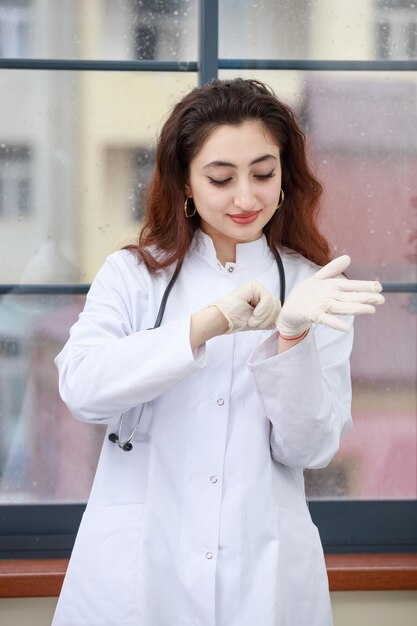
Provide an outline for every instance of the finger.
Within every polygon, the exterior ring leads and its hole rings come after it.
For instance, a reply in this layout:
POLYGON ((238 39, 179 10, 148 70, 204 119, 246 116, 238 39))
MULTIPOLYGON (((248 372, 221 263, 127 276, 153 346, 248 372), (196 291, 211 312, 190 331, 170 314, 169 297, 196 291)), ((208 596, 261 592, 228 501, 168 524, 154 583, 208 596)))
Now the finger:
POLYGON ((252 328, 257 327, 261 327, 265 328, 274 323, 281 309, 281 304, 278 298, 268 295, 260 301, 260 302, 254 310, 248 321, 248 325, 252 328))
POLYGON ((252 283, 252 295, 251 302, 252 306, 256 307, 265 299, 274 297, 270 293, 262 284, 257 281, 253 280, 252 283))
POLYGON ((345 332, 349 332, 351 330, 351 326, 346 322, 332 315, 322 312, 318 317, 316 321, 321 324, 325 325, 331 328, 345 332))
POLYGON ((259 328, 262 324, 264 318, 255 318, 252 316, 248 319, 247 323, 248 327, 252 329, 259 328))
POLYGON ((330 305, 326 309, 326 313, 329 313, 337 315, 349 315, 370 314, 374 314, 376 310, 374 306, 369 304, 353 303, 345 303, 336 301, 332 301, 330 305))
POLYGON ((337 281, 337 286, 339 291, 363 292, 380 293, 383 289, 381 283, 377 281, 350 280, 349 280, 337 281))
POLYGON ((263 302, 265 306, 271 299, 275 297, 262 285, 255 280, 254 282, 254 288, 253 292, 255 301, 254 304, 255 307, 259 305, 263 302))
POLYGON ((274 299, 274 305, 271 310, 269 315, 264 321, 262 324, 262 328, 265 329, 275 328, 275 323, 278 317, 281 308, 281 304, 279 300, 278 299, 274 299))
POLYGON ((263 318, 268 312, 273 305, 273 296, 266 296, 262 297, 254 309, 252 315, 256 318, 263 318))
POLYGON ((259 302, 254 309, 253 312, 254 317, 264 317, 269 314, 269 311, 273 310, 276 306, 280 311, 281 305, 280 300, 265 290, 265 293, 261 297, 259 302))
POLYGON ((347 255, 343 255, 331 261, 314 274, 315 277, 322 279, 329 278, 333 278, 341 273, 350 265, 351 261, 350 257, 347 255))
POLYGON ((344 302, 356 302, 366 304, 371 304, 376 305, 385 303, 385 297, 378 293, 358 292, 339 292, 333 296, 336 300, 344 302))

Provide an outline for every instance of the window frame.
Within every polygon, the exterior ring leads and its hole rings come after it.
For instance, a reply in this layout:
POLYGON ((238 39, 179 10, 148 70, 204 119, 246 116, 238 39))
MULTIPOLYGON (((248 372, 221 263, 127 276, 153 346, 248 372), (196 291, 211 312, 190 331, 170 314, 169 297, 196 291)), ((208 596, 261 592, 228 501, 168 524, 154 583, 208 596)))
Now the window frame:
MULTIPOLYGON (((198 62, 147 61, 122 61, 34 59, 0 59, 0 69, 16 69, 68 71, 143 71, 198 72, 200 85, 218 76, 218 70, 249 70, 360 71, 417 71, 417 60, 349 61, 323 61, 267 59, 261 60, 239 59, 218 59, 218 46, 219 0, 200 0, 199 37, 199 58, 198 62)), ((309 506, 313 520, 319 528, 325 552, 329 553, 392 553, 417 552, 417 500, 309 500, 309 506)), ((0 504, 0 558, 50 558, 69 557, 85 504, 0 504)), ((0 285, 0 295, 12 290, 16 294, 39 293, 86 293, 89 285, 0 285)), ((384 291, 396 293, 417 292, 417 283, 396 283, 384 283, 384 291)))

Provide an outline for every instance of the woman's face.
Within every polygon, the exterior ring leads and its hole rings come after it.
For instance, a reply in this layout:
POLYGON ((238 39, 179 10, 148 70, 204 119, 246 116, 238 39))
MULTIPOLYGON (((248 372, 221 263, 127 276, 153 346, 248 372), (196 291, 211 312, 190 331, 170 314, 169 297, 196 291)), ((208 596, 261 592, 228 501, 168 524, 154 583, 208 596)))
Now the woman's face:
POLYGON ((213 238, 214 243, 219 239, 226 243, 250 242, 261 237, 263 228, 274 214, 280 198, 281 180, 280 148, 268 137, 265 127, 258 120, 244 121, 240 126, 223 125, 216 128, 209 136, 198 153, 191 162, 187 195, 192 197, 201 219, 201 229, 213 238))

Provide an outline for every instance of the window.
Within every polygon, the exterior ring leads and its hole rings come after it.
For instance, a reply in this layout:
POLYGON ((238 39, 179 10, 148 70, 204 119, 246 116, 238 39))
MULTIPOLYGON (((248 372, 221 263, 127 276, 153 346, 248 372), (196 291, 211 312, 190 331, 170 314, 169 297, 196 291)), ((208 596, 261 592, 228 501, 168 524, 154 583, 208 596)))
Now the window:
POLYGON ((89 51, 90 54, 101 56, 105 59, 158 60, 195 58, 197 43, 196 28, 198 8, 198 2, 194 0, 187 1, 181 0, 150 2, 143 0, 103 0, 100 18, 100 23, 102 35, 99 47, 89 51))
MULTIPOLYGON (((417 346, 416 179, 416 151, 417 81, 415 10, 412 0, 402 2, 365 0, 361 3, 335 3, 330 12, 326 1, 268 0, 261 11, 256 3, 221 0, 196 0, 158 1, 106 0, 78 4, 57 38, 55 3, 51 3, 47 21, 39 20, 41 1, 13 3, 42 26, 31 53, 45 58, 41 67, 30 59, 23 60, 22 69, 12 69, 0 58, 0 144, 0 249, 8 251, 0 267, 0 449, 2 522, 1 555, 68 555, 91 484, 104 430, 73 421, 59 398, 54 360, 83 305, 84 293, 105 256, 136 238, 154 155, 155 134, 173 103, 200 80, 237 75, 260 77, 299 113, 305 126, 312 163, 326 186, 322 224, 336 254, 350 252, 354 262, 350 272, 359 277, 375 276, 384 283, 387 303, 374 319, 358 319, 352 364, 354 431, 345 438, 340 452, 328 468, 305 473, 310 507, 328 551, 417 550, 417 425, 416 404, 417 346), (198 9, 205 15, 198 28, 204 29, 197 63, 198 9), (36 175, 31 171, 36 154, 36 175), (215 45, 219 32, 219 54, 215 45)), ((0 2, 0 21, 13 4, 0 2)), ((0 47, 6 39, 0 27, 0 47)))
POLYGON ((0 147, 0 219, 15 216, 25 216, 29 214, 31 210, 31 149, 25 146, 16 145, 6 146, 0 147))
POLYGON ((147 190, 149 181, 151 176, 155 161, 153 152, 144 150, 134 151, 132 158, 132 166, 134 179, 133 188, 134 191, 132 200, 133 200, 132 212, 134 219, 140 221, 143 217, 147 190))
POLYGON ((385 59, 393 58, 406 59, 414 59, 417 55, 417 14, 416 7, 413 3, 395 0, 379 0, 377 4, 376 41, 378 58, 385 59))
POLYGON ((135 30, 135 55, 137 59, 155 59, 157 52, 157 32, 155 26, 140 25, 135 30))
POLYGON ((160 59, 179 56, 179 52, 183 50, 182 40, 185 33, 184 25, 186 14, 184 4, 177 0, 152 2, 145 0, 133 0, 132 7, 133 34, 134 40, 134 58, 139 59, 160 59))
POLYGON ((27 56, 29 52, 30 38, 31 9, 29 0, 0 0, 0 57, 10 57, 14 58, 27 56))
MULTIPOLYGON (((27 364, 23 350, 24 350, 19 332, 11 332, 9 328, 2 327, 0 331, 0 411, 2 418, 0 425, 0 458, 4 459, 6 455, 6 449, 10 442, 14 440, 18 430, 24 428, 24 424, 20 423, 23 394, 26 385, 27 369, 27 364)), ((20 483, 25 482, 26 477, 22 474, 22 466, 15 468, 16 470, 13 480, 16 487, 20 483)), ((4 475, 7 470, 6 466, 2 464, 2 474, 4 475)))

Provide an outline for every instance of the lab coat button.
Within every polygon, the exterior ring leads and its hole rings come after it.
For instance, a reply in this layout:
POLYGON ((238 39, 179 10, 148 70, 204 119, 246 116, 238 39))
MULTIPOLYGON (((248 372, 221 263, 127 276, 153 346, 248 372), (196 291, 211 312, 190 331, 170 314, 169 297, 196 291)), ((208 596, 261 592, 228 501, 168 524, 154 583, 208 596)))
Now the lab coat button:
POLYGON ((213 558, 213 554, 211 552, 207 552, 205 556, 207 557, 205 558, 209 560, 213 558))
POLYGON ((210 480, 213 484, 217 483, 218 480, 216 476, 212 476, 211 475, 210 480))
POLYGON ((232 266, 231 265, 228 269, 229 272, 232 273, 233 273, 235 268, 232 266))
POLYGON ((220 406, 223 406, 224 404, 224 399, 220 398, 217 400, 217 404, 220 406))

